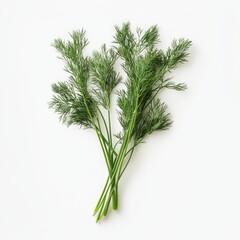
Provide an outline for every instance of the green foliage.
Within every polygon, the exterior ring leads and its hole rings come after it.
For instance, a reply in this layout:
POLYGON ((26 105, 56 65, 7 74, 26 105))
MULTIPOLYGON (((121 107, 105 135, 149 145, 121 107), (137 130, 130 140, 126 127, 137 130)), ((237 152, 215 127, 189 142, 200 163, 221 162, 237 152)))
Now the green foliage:
MULTIPOLYGON (((136 38, 130 28, 130 24, 126 23, 120 28, 116 27, 116 33, 115 42, 117 45, 117 49, 120 56, 124 62, 123 67, 127 74, 128 78, 125 84, 126 86, 126 90, 119 91, 118 105, 121 110, 119 113, 119 120, 125 132, 127 130, 131 121, 133 112, 137 110, 137 118, 134 129, 132 133, 138 141, 141 135, 138 131, 142 132, 141 125, 146 109, 156 96, 159 91, 164 88, 173 89, 178 91, 182 91, 186 89, 186 85, 182 83, 176 84, 170 81, 170 78, 164 78, 164 75, 169 71, 177 67, 177 65, 187 61, 188 50, 191 45, 191 41, 182 39, 178 41, 174 40, 171 47, 165 53, 161 50, 156 49, 159 42, 159 36, 157 27, 153 26, 145 32, 138 30, 138 38, 136 38), (136 102, 138 102, 138 106, 136 106, 136 102)), ((148 125, 149 133, 158 130, 165 130, 165 123, 160 124, 158 128, 152 125, 152 119, 146 117, 144 125, 148 125)), ((163 117, 167 114, 161 114, 162 119, 158 118, 160 122, 165 121, 167 126, 170 119, 163 117)), ((162 111, 167 111, 165 107, 162 111)))
MULTIPOLYGON (((75 89, 73 87, 71 84, 64 82, 60 82, 52 85, 52 89, 55 94, 52 100, 49 105, 50 107, 55 109, 55 113, 56 112, 60 115, 60 119, 64 123, 65 123, 69 126, 73 124, 79 125, 88 128, 92 128, 92 122, 90 121, 88 113, 83 100, 83 96, 75 89)), ((88 98, 87 101, 89 106, 93 106, 91 103, 91 99, 88 98)), ((90 108, 90 110, 93 116, 95 114, 94 109, 90 108)))
POLYGON ((89 59, 83 56, 83 50, 87 44, 87 40, 85 37, 85 33, 82 29, 82 31, 75 31, 70 35, 72 39, 67 42, 65 42, 60 39, 56 39, 53 44, 53 45, 60 54, 60 58, 65 62, 65 69, 70 75, 68 81, 62 82, 57 83, 52 85, 52 89, 55 94, 54 95, 52 100, 48 105, 56 111, 60 116, 60 120, 68 125, 68 126, 73 124, 83 126, 87 128, 92 128, 93 126, 91 119, 96 116, 95 102, 91 95, 89 94, 88 90, 89 74, 90 76, 89 63, 90 63, 89 59))
POLYGON ((93 94, 95 97, 97 102, 104 107, 104 108, 109 109, 110 105, 110 97, 113 90, 116 86, 121 80, 121 76, 115 71, 114 66, 115 63, 118 57, 116 52, 111 47, 108 51, 105 44, 101 47, 101 52, 95 51, 93 53, 90 63, 91 69, 90 67, 92 85, 92 89, 93 94))
POLYGON ((172 77, 166 76, 179 66, 187 61, 189 49, 192 43, 188 40, 182 38, 178 40, 173 40, 172 44, 165 52, 158 48, 159 42, 159 35, 157 25, 151 27, 145 31, 139 28, 134 33, 131 29, 130 23, 125 23, 121 27, 115 26, 115 31, 113 47, 109 48, 104 44, 100 51, 94 51, 90 57, 84 56, 84 49, 88 44, 84 30, 78 31, 74 31, 70 36, 70 41, 64 41, 58 38, 54 41, 53 45, 59 53, 61 58, 65 63, 65 71, 69 73, 69 77, 67 81, 57 83, 52 85, 52 89, 54 94, 49 106, 55 110, 59 115, 61 121, 69 126, 73 124, 90 128, 95 130, 100 143, 107 166, 109 175, 102 193, 94 211, 98 221, 107 214, 112 199, 112 209, 117 209, 118 205, 118 183, 132 156, 135 147, 149 135, 156 131, 168 130, 172 123, 166 104, 158 98, 160 91, 167 89, 171 89, 179 91, 183 91, 188 87, 183 83, 176 83, 172 81, 172 77), (126 75, 125 81, 123 81, 124 87, 116 91, 117 96, 118 118, 123 130, 116 134, 112 133, 110 105, 111 105, 111 96, 115 88, 123 79, 116 69, 116 62, 121 60, 121 66, 126 75), (119 138, 118 142, 114 137, 119 138))
POLYGON ((161 103, 159 99, 153 99, 145 110, 141 115, 141 118, 139 118, 139 122, 137 122, 134 134, 136 134, 133 136, 137 139, 135 140, 143 139, 148 135, 154 132, 155 131, 160 131, 167 130, 171 126, 172 122, 170 118, 170 114, 166 112, 167 108, 167 107, 165 103, 161 103))
POLYGON ((178 40, 173 40, 172 45, 173 46, 169 47, 165 55, 166 66, 167 66, 169 70, 176 68, 179 63, 181 64, 186 62, 189 55, 188 50, 192 44, 192 42, 183 38, 182 38, 177 41, 178 40))

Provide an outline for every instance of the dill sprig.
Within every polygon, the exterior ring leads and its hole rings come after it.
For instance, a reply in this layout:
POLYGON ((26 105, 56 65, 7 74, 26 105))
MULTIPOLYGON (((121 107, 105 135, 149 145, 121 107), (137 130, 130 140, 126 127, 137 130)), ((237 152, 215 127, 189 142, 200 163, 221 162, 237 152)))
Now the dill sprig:
POLYGON ((142 142, 149 135, 156 131, 168 130, 172 123, 172 121, 166 105, 163 101, 159 99, 159 92, 165 89, 171 89, 179 91, 183 91, 188 87, 183 83, 177 83, 173 82, 171 77, 165 77, 165 75, 178 67, 178 65, 186 62, 189 54, 188 51, 192 44, 190 40, 184 39, 174 40, 166 52, 158 48, 159 40, 159 35, 157 25, 151 27, 145 31, 137 27, 135 34, 131 29, 130 23, 125 23, 121 27, 115 26, 115 32, 113 45, 110 49, 104 44, 100 51, 94 51, 91 56, 87 57, 83 55, 84 49, 88 43, 84 30, 78 31, 74 31, 70 36, 70 40, 66 42, 60 39, 54 41, 53 45, 59 53, 61 59, 65 62, 65 66, 64 70, 69 73, 68 81, 55 83, 51 86, 54 94, 49 106, 55 110, 59 115, 61 121, 69 126, 73 124, 94 129, 100 143, 106 163, 108 171, 108 177, 95 209, 96 221, 107 215, 111 201, 113 210, 118 208, 118 184, 120 179, 131 159, 136 146, 142 142), (118 119, 122 127, 122 131, 116 134, 112 133, 111 112, 111 97, 115 87, 124 80, 117 70, 116 63, 120 59, 122 63, 121 66, 127 76, 124 82, 125 87, 115 92, 118 96, 117 102, 118 110, 118 119))

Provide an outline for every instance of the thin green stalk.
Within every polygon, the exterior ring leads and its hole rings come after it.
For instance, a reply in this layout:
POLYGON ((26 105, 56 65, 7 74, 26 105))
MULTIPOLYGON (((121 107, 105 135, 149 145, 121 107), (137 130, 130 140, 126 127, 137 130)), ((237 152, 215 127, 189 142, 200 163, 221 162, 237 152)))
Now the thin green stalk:
POLYGON ((128 165, 130 161, 133 154, 134 150, 136 146, 135 144, 135 146, 131 148, 130 155, 122 171, 121 172, 119 177, 118 180, 119 181, 121 177, 128 165))
MULTIPOLYGON (((113 150, 112 143, 112 139, 111 122, 110 114, 110 110, 108 107, 108 125, 107 127, 107 123, 100 109, 96 106, 99 113, 101 117, 105 127, 107 133, 108 141, 108 161, 107 161, 109 177, 110 177, 112 183, 111 184, 113 188, 114 186, 114 179, 112 179, 112 175, 113 159, 113 153, 112 148, 113 150)), ((116 193, 114 192, 113 196, 112 197, 112 205, 113 209, 117 209, 118 202, 116 193)), ((100 124, 98 119, 97 118, 98 123, 98 127, 100 128, 100 124)), ((101 136, 103 136, 102 132, 100 131, 101 132, 101 136)), ((105 154, 105 159, 106 157, 106 152, 105 154)), ((105 147, 106 149, 106 144, 105 147)))
POLYGON ((83 96, 84 103, 90 118, 96 132, 104 155, 105 160, 109 173, 111 173, 111 165, 107 156, 106 150, 107 152, 106 146, 102 141, 101 136, 104 134, 100 133, 102 134, 100 136, 99 132, 103 132, 101 130, 98 117, 96 117, 97 119, 98 125, 99 123, 98 129, 97 127, 92 116, 86 101, 86 99, 84 95, 83 96))
MULTIPOLYGON (((101 135, 102 134, 97 133, 97 134, 100 144, 101 145, 105 160, 107 165, 108 170, 109 174, 111 171, 112 165, 110 161, 109 156, 107 154, 107 148, 106 143, 102 140, 101 135)), ((98 118, 97 120, 99 128, 98 129, 100 128, 100 124, 98 118)), ((98 131, 97 129, 96 132, 98 131)))
MULTIPOLYGON (((108 185, 109 177, 108 177, 103 190, 97 204, 95 208, 93 216, 94 215, 95 215, 99 209, 102 203, 102 199, 104 194, 105 194, 105 192, 109 190, 110 186, 110 184, 107 188, 106 186, 108 185)), ((136 147, 139 142, 134 145, 126 152, 125 157, 136 147)), ((116 169, 116 165, 115 167, 116 162, 115 160, 113 170, 113 174, 116 169)))
POLYGON ((109 143, 110 135, 109 130, 105 119, 101 111, 97 105, 96 106, 96 107, 100 115, 102 120, 107 134, 108 141, 109 143))
MULTIPOLYGON (((98 214, 97 219, 96 223, 97 222, 102 218, 102 217, 107 215, 108 207, 109 209, 109 204, 111 199, 111 195, 113 194, 114 189, 111 189, 109 193, 108 194, 109 198, 108 196, 107 202, 104 200, 106 200, 107 195, 104 195, 103 200, 102 198, 103 203, 105 201, 106 203, 107 204, 102 204, 100 205, 101 207, 99 211, 100 212, 103 214, 98 214)), ((118 179, 117 178, 116 184, 118 184, 119 181, 122 175, 130 161, 133 154, 134 148, 132 148, 131 153, 126 164, 123 169, 118 179)), ((109 188, 109 186, 107 189, 108 192, 109 188)), ((117 185, 115 187, 116 189, 118 185, 117 185)))
MULTIPOLYGON (((114 179, 112 177, 112 173, 113 161, 112 157, 113 157, 111 153, 112 151, 111 152, 112 146, 112 141, 110 137, 109 137, 108 142, 108 156, 107 154, 104 150, 104 154, 106 160, 107 159, 109 160, 107 161, 106 162, 108 169, 109 178, 110 178, 112 183, 111 184, 112 187, 114 187, 114 179)), ((113 209, 117 209, 117 197, 114 191, 114 194, 112 196, 112 203, 113 209)), ((100 124, 98 119, 98 124, 100 129, 100 124)), ((104 120, 104 121, 106 125, 106 122, 103 116, 102 116, 104 120)), ((111 136, 111 135, 108 134, 108 136, 111 136)), ((106 145, 105 146, 106 148, 106 145)))
MULTIPOLYGON (((138 103, 138 99, 137 97, 135 108, 133 115, 132 121, 130 123, 126 136, 123 141, 123 143, 120 150, 119 154, 116 160, 116 171, 114 171, 112 176, 116 178, 117 179, 119 178, 119 174, 120 174, 124 158, 125 154, 127 150, 127 147, 130 141, 130 139, 135 122, 137 114, 138 103)), ((103 215, 102 211, 105 212, 103 211, 107 211, 108 206, 106 204, 106 210, 104 208, 103 210, 99 212, 98 216, 100 216, 99 220, 100 219, 101 219, 103 215)), ((118 183, 118 180, 115 184, 116 187, 118 183)), ((111 188, 110 192, 114 191, 111 188)), ((111 193, 110 196, 109 195, 108 199, 111 197, 111 193)), ((108 200, 106 202, 107 204, 109 200, 108 200)), ((137 89, 136 90, 137 92, 137 89)))
POLYGON ((93 216, 95 215, 99 205, 100 205, 100 203, 102 199, 104 193, 108 185, 109 177, 108 177, 106 182, 104 186, 104 188, 102 192, 98 202, 94 211, 93 216))
MULTIPOLYGON (((109 177, 108 177, 105 184, 100 197, 97 204, 96 203, 96 207, 95 207, 93 215, 95 215, 99 209, 100 205, 102 202, 103 195, 104 195, 107 190, 108 192, 108 190, 110 186, 110 185, 108 186, 109 181, 109 177)), ((125 158, 130 152, 130 150, 134 150, 133 149, 132 147, 125 155, 125 158)), ((117 168, 114 166, 113 169, 113 171, 117 168)), ((114 164, 116 163, 115 161, 114 164)))
MULTIPOLYGON (((108 112, 108 119, 109 135, 109 146, 110 144, 111 148, 109 148, 109 158, 112 159, 112 168, 114 164, 113 160, 112 143, 112 135, 111 118, 110 107, 109 105, 108 112)), ((112 201, 112 209, 115 210, 118 208, 118 194, 117 190, 113 192, 112 201)), ((114 182, 113 180, 112 187, 114 187, 114 182)), ((109 104, 110 106, 110 103, 109 104)))
MULTIPOLYGON (((106 144, 108 144, 108 141, 102 133, 102 131, 101 133, 99 129, 99 135, 100 133, 101 137, 106 144)), ((110 147, 114 155, 117 156, 118 155, 116 151, 115 152, 115 147, 111 147, 110 145, 110 147)), ((116 145, 116 144, 115 143, 115 145, 116 145)))

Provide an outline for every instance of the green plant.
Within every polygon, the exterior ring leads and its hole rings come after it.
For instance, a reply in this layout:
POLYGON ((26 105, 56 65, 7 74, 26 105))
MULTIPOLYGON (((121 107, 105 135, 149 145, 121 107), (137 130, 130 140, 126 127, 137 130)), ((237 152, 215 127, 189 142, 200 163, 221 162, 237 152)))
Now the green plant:
POLYGON ((84 56, 83 51, 88 42, 85 36, 85 31, 74 31, 71 35, 71 39, 67 42, 60 39, 54 41, 53 45, 60 54, 60 58, 65 62, 65 71, 69 73, 69 79, 64 82, 59 82, 52 85, 54 95, 49 105, 52 108, 59 114, 61 121, 69 126, 73 124, 94 129, 100 143, 106 163, 108 171, 108 177, 94 212, 97 221, 107 215, 111 201, 113 210, 118 208, 118 183, 127 166, 130 161, 136 146, 142 142, 147 136, 156 131, 166 130, 171 126, 172 122, 165 103, 158 98, 159 91, 166 89, 173 89, 178 91, 182 91, 186 89, 186 85, 182 83, 177 84, 171 81, 171 78, 166 78, 165 75, 175 69, 178 65, 187 61, 189 47, 191 46, 191 41, 183 39, 173 41, 171 46, 165 52, 157 48, 159 41, 159 36, 157 26, 152 26, 148 30, 144 31, 138 28, 134 34, 128 22, 119 27, 115 27, 116 32, 114 38, 113 47, 109 48, 104 44, 100 51, 94 51, 91 57, 84 56), (121 66, 126 74, 123 88, 115 92, 118 96, 117 102, 118 108, 118 119, 122 127, 122 132, 115 134, 112 133, 111 113, 110 109, 111 105, 111 96, 115 87, 124 80, 117 71, 115 65, 116 61, 121 61, 121 66))

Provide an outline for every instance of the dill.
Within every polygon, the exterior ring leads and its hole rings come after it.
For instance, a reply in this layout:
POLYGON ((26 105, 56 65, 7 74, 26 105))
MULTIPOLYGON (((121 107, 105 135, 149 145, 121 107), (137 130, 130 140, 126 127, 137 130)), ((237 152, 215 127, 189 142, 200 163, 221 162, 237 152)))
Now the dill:
POLYGON ((120 27, 116 25, 113 45, 110 49, 104 44, 99 51, 94 51, 91 56, 85 56, 83 52, 88 43, 84 30, 73 31, 68 42, 57 38, 53 44, 59 54, 59 58, 65 62, 64 70, 70 75, 66 81, 56 83, 52 85, 53 96, 49 106, 58 113, 62 122, 68 126, 74 125, 95 130, 98 139, 101 146, 108 171, 108 176, 105 185, 95 208, 94 213, 97 222, 107 215, 110 204, 115 211, 118 207, 118 184, 133 155, 135 149, 147 136, 156 131, 168 130, 172 123, 166 104, 159 99, 159 92, 165 89, 171 89, 183 92, 187 87, 184 83, 174 83, 171 78, 164 77, 167 73, 171 73, 178 65, 186 62, 189 55, 188 51, 192 43, 186 39, 173 40, 172 44, 165 52, 158 48, 159 38, 158 29, 156 25, 145 31, 139 28, 134 33, 131 29, 130 23, 125 23, 120 27), (111 100, 112 94, 117 94, 118 119, 122 127, 122 131, 114 134, 112 130, 111 114, 111 100), (121 66, 127 76, 124 80, 117 70, 116 63, 120 58, 122 62, 121 66), (124 88, 114 92, 115 87, 122 81, 124 88))

